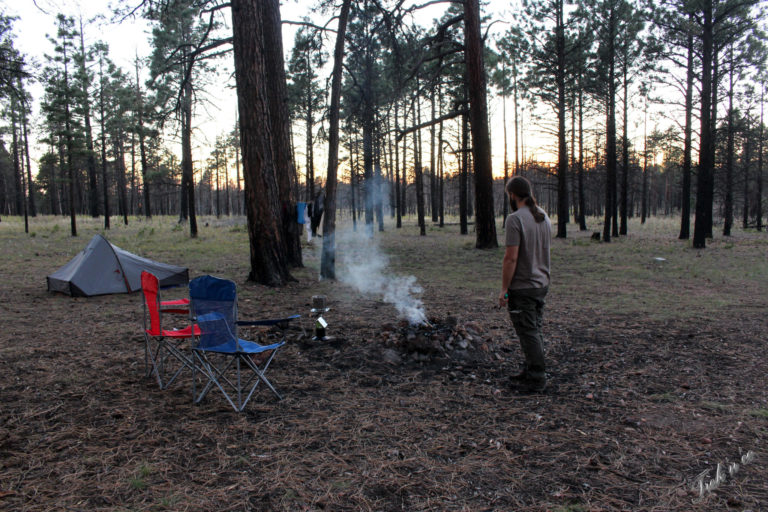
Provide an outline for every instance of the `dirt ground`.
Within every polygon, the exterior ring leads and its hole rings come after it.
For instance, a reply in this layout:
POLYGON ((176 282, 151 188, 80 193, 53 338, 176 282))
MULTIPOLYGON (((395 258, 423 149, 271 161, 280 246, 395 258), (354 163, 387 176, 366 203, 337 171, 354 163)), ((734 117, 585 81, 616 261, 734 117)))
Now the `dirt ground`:
POLYGON ((766 291, 768 287, 768 234, 749 232, 715 240, 702 252, 674 239, 674 221, 646 226, 630 224, 630 236, 609 245, 589 242, 589 234, 572 233, 553 244, 553 284, 544 317, 551 388, 542 394, 520 395, 508 385, 507 378, 518 369, 521 354, 504 313, 493 309, 502 252, 473 250, 473 238, 458 235, 456 227, 432 228, 424 239, 411 226, 381 235, 381 249, 391 256, 391 271, 418 278, 428 315, 438 321, 449 316, 483 325, 481 339, 468 358, 441 354, 417 360, 401 349, 399 360, 383 356, 401 348, 387 344, 381 324, 397 322, 395 309, 375 294, 363 295, 340 282, 318 282, 316 248, 305 247, 305 268, 293 272, 298 281, 276 291, 246 282, 248 262, 247 236, 240 221, 205 219, 199 240, 190 240, 167 218, 116 227, 106 235, 120 247, 164 262, 189 265, 191 277, 210 272, 237 281, 241 319, 309 311, 311 295, 327 295, 330 342, 311 341, 302 331, 307 321, 284 333, 288 344, 277 354, 268 374, 285 397, 281 402, 262 388, 242 414, 234 413, 215 389, 200 405, 193 405, 188 373, 166 391, 145 375, 140 294, 74 298, 46 292, 44 277, 73 257, 99 229, 97 222, 81 219, 81 237, 68 237, 66 219, 35 219, 29 238, 16 220, 3 217, 0 227, 0 316, 3 326, 0 335, 0 510, 19 511, 187 511, 356 510, 643 511, 768 510, 768 404, 766 342, 766 291))

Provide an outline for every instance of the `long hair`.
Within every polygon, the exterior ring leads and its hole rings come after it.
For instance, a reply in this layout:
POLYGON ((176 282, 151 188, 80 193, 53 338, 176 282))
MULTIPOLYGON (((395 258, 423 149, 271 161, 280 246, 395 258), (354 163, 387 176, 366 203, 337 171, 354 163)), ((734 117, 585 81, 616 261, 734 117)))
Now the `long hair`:
POLYGON ((545 218, 544 213, 539 210, 535 197, 533 196, 531 184, 525 177, 519 176, 515 176, 507 181, 505 188, 509 196, 511 203, 512 201, 512 194, 519 198, 524 200, 524 204, 528 207, 532 215, 537 223, 542 222, 545 218))

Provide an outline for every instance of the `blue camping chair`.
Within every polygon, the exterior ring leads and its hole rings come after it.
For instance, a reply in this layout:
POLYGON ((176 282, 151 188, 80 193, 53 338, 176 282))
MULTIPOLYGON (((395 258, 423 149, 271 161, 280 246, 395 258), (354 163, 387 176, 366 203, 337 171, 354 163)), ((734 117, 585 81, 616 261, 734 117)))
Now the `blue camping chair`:
POLYGON ((213 386, 217 386, 232 407, 239 412, 243 410, 254 393, 259 383, 263 382, 278 398, 283 399, 265 374, 278 349, 285 344, 285 340, 269 345, 261 345, 255 342, 240 339, 237 334, 237 325, 282 325, 300 316, 296 315, 287 318, 246 322, 237 322, 237 305, 236 284, 231 281, 206 275, 194 279, 189 283, 191 317, 200 330, 199 342, 193 348, 193 364, 194 368, 193 393, 195 403, 202 401, 213 386), (198 370, 206 381, 201 393, 197 395, 196 384, 198 370), (252 355, 265 354, 257 364, 252 355))

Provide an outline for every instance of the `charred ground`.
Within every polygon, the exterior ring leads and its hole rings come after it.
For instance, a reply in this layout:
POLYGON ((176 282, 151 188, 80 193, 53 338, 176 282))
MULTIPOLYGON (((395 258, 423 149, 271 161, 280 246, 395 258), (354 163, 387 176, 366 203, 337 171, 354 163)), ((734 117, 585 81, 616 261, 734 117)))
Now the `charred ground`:
POLYGON ((98 228, 82 218, 83 236, 73 240, 64 234, 64 220, 40 220, 31 239, 4 217, 0 232, 2 266, 0 356, 4 371, 0 377, 0 510, 514 510, 518 511, 655 510, 761 510, 767 506, 768 374, 765 351, 768 238, 762 233, 739 233, 731 239, 715 239, 705 251, 695 251, 674 239, 674 229, 662 222, 643 227, 630 225, 631 236, 608 245, 589 242, 588 234, 553 244, 553 285, 544 319, 552 388, 543 395, 518 396, 505 381, 517 368, 520 355, 503 312, 494 310, 500 251, 474 251, 471 240, 452 231, 431 230, 425 240, 412 226, 382 236, 382 248, 392 257, 392 270, 419 278, 428 315, 452 329, 461 328, 473 338, 461 354, 444 349, 416 350, 396 320, 394 308, 374 296, 363 296, 338 283, 316 282, 317 259, 309 247, 305 252, 306 268, 294 272, 299 281, 277 291, 246 283, 247 248, 244 228, 211 220, 198 240, 190 240, 166 218, 115 229, 107 235, 118 246, 162 261, 187 264, 193 276, 211 272, 238 281, 241 318, 309 310, 312 294, 328 295, 331 342, 312 342, 299 328, 286 332, 288 344, 269 372, 286 399, 279 403, 262 391, 243 414, 234 414, 213 392, 201 406, 194 406, 184 381, 164 392, 144 376, 139 295, 76 299, 46 293, 44 277, 74 255, 98 228), (691 489, 702 472, 736 460, 750 449, 758 456, 702 499, 691 489))

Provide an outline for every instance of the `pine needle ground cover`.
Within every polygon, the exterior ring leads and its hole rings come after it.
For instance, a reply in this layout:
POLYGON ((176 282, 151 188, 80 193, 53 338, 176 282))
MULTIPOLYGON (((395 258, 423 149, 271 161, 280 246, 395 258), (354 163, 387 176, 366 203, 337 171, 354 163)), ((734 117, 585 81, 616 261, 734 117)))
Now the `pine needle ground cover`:
POLYGON ((105 236, 122 248, 162 262, 188 265, 192 276, 210 273, 237 281, 242 318, 309 312, 311 295, 327 295, 330 342, 312 342, 299 326, 285 333, 288 343, 270 368, 271 379, 286 398, 279 403, 262 390, 243 414, 234 414, 214 391, 199 407, 192 404, 188 376, 166 391, 144 376, 140 294, 74 298, 46 293, 44 277, 73 257, 101 227, 95 220, 79 218, 80 237, 69 238, 66 218, 36 218, 26 236, 18 219, 3 217, 0 227, 0 316, 4 320, 0 340, 0 509, 24 511, 83 510, 513 510, 517 511, 696 510, 762 510, 768 502, 768 404, 765 317, 768 282, 768 235, 750 231, 712 240, 702 252, 676 239, 676 220, 653 220, 644 226, 630 223, 630 236, 603 245, 578 232, 553 243, 553 283, 544 316, 551 389, 542 395, 516 395, 506 384, 507 377, 516 371, 521 357, 504 313, 494 308, 502 250, 475 251, 473 237, 459 236, 457 226, 430 229, 425 239, 412 224, 377 236, 394 274, 416 276, 428 316, 481 324, 481 350, 472 358, 387 358, 385 324, 397 323, 395 309, 376 295, 362 295, 343 283, 317 282, 317 246, 305 246, 305 267, 294 272, 298 281, 281 290, 247 284, 248 248, 244 219, 202 218, 199 238, 191 240, 172 218, 130 219, 130 226, 115 225, 105 236))

